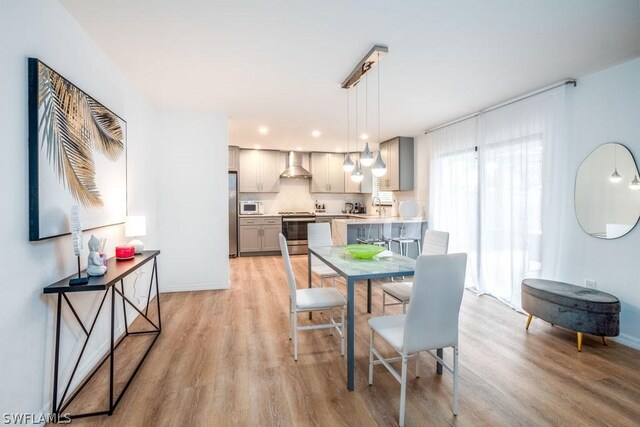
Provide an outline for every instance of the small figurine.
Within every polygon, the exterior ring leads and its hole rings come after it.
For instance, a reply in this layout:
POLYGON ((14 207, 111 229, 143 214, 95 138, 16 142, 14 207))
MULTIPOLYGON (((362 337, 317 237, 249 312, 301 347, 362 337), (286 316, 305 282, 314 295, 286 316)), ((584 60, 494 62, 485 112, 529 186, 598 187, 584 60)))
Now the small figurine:
POLYGON ((88 245, 90 252, 88 258, 87 274, 90 276, 100 276, 104 275, 107 269, 103 262, 99 253, 100 247, 100 240, 93 235, 92 235, 88 243, 88 245))

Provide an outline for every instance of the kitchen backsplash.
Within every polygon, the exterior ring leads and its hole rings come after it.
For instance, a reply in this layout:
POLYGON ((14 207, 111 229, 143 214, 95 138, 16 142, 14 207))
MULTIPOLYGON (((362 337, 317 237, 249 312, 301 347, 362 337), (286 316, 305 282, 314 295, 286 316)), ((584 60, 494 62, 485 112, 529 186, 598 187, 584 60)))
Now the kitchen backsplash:
MULTIPOLYGON (((328 213, 338 213, 342 211, 346 202, 358 202, 363 203, 365 200, 365 195, 359 194, 335 194, 313 193, 309 193, 309 179, 284 178, 280 180, 280 189, 279 193, 240 193, 239 196, 240 201, 259 201, 263 202, 265 214, 276 213, 279 211, 313 211, 316 200, 320 205, 324 204, 328 213)), ((367 213, 371 210, 371 206, 367 206, 367 213)))

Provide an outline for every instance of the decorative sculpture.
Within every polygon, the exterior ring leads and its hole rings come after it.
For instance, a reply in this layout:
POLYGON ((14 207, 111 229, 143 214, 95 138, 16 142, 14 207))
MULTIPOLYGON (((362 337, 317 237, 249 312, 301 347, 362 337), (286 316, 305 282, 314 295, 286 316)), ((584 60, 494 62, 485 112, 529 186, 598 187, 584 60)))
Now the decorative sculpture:
POLYGON ((99 252, 101 244, 100 240, 93 235, 92 235, 88 243, 88 245, 90 252, 88 258, 87 274, 90 276, 101 276, 105 274, 107 268, 104 264, 99 252))
POLYGON ((79 209, 79 205, 74 205, 71 210, 71 225, 72 241, 74 253, 77 258, 78 277, 70 280, 69 284, 70 286, 83 285, 88 283, 88 277, 81 277, 81 272, 80 257, 83 246, 82 231, 82 227, 80 222, 79 209))

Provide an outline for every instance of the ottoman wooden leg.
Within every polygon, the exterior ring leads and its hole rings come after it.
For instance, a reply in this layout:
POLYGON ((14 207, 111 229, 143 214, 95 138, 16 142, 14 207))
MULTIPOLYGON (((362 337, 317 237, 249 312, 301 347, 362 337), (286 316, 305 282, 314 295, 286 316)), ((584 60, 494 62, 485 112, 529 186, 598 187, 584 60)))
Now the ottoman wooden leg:
POLYGON ((529 327, 533 317, 531 313, 530 315, 529 313, 526 325, 526 329, 527 331, 529 327))
POLYGON ((580 353, 582 349, 583 334, 582 332, 577 332, 577 349, 580 353))
POLYGON ((607 340, 605 336, 602 336, 602 340, 604 345, 607 346, 608 346, 607 340))

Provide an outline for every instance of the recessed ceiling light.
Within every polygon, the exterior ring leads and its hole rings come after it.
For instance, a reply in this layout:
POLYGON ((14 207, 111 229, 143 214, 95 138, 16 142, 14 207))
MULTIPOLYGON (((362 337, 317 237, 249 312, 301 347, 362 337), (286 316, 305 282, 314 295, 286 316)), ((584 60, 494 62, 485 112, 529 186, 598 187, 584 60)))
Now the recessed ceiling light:
POLYGON ((255 144, 254 147, 256 149, 260 149, 261 148, 260 144, 255 144))
POLYGON ((268 134, 269 130, 268 128, 264 126, 260 126, 258 129, 258 132, 263 135, 264 135, 268 134))
POLYGON ((300 146, 298 146, 294 149, 297 151, 301 151, 302 149, 302 147, 300 146))
POLYGON ((312 136, 317 138, 321 136, 321 132, 318 130, 313 130, 311 133, 312 136))
POLYGON ((363 140, 367 140, 369 136, 367 135, 369 134, 363 133, 360 136, 360 138, 363 140))
POLYGON ((340 147, 336 148, 335 151, 339 153, 340 152, 342 151, 340 147))

